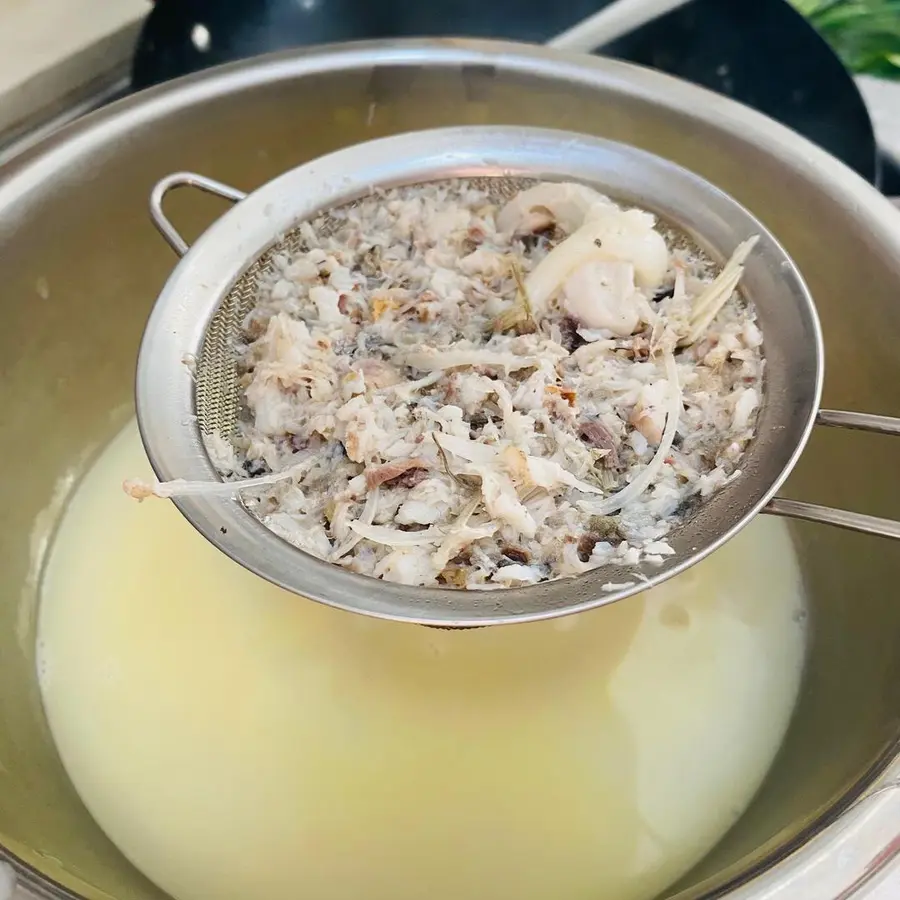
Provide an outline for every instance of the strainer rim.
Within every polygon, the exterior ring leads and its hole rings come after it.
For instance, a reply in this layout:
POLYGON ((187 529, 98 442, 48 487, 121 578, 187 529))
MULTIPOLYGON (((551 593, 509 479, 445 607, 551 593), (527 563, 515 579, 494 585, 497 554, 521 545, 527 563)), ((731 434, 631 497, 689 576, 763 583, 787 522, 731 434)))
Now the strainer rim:
MULTIPOLYGON (((300 551, 269 530, 234 499, 189 496, 174 499, 177 507, 200 532, 235 561, 282 587, 328 605, 383 618, 456 627, 535 621, 595 608, 632 596, 685 570, 725 543, 754 518, 786 480, 807 442, 819 406, 824 374, 824 347, 814 302, 797 267, 769 230, 743 206, 703 178, 659 156, 616 141, 566 131, 520 126, 465 126, 403 133, 344 148, 285 172, 253 191, 205 231, 174 269, 156 302, 142 341, 136 381, 138 421, 151 465, 160 479, 221 480, 205 453, 199 433, 188 425, 194 412, 191 375, 181 363, 185 355, 196 353, 213 312, 251 264, 277 242, 277 237, 322 209, 362 196, 372 187, 473 175, 500 174, 545 175, 594 183, 622 198, 596 170, 599 158, 668 179, 738 222, 743 237, 758 233, 767 259, 778 262, 779 278, 797 305, 809 342, 805 349, 809 391, 790 426, 794 445, 780 469, 752 492, 754 497, 718 536, 688 554, 681 554, 629 586, 603 592, 604 581, 634 579, 635 570, 602 568, 582 575, 521 588, 505 588, 489 592, 393 584, 354 573, 300 551), (153 393, 165 388, 171 399, 166 423, 154 414, 153 393), (453 597, 477 597, 476 610, 453 610, 453 597), (570 163, 554 173, 553 152, 566 150, 570 163), (587 179, 572 172, 572 157, 594 174, 587 179), (174 338, 160 343, 160 335, 169 330, 174 338), (506 611, 494 611, 499 599, 506 611)), ((637 205, 659 212, 663 199, 649 198, 637 205)), ((671 218, 696 220, 699 212, 679 210, 671 218)), ((727 248, 709 248, 723 263, 727 248)))

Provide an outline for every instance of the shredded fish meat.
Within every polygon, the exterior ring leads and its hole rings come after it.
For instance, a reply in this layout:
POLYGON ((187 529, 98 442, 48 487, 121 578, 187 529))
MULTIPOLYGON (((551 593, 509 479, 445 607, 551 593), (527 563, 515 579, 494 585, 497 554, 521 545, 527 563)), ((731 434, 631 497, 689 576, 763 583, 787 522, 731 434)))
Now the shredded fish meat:
POLYGON ((754 238, 744 241, 721 272, 643 210, 625 209, 585 185, 541 183, 501 204, 478 184, 461 180, 382 191, 301 226, 302 251, 278 257, 259 281, 258 302, 246 320, 240 347, 244 411, 233 444, 208 447, 225 481, 215 484, 126 485, 133 497, 209 492, 235 493, 270 528, 296 546, 355 572, 402 583, 480 589, 524 586, 604 567, 660 563, 674 552, 666 537, 709 496, 740 473, 739 463, 755 432, 764 374, 763 340, 754 308, 737 290, 754 238))

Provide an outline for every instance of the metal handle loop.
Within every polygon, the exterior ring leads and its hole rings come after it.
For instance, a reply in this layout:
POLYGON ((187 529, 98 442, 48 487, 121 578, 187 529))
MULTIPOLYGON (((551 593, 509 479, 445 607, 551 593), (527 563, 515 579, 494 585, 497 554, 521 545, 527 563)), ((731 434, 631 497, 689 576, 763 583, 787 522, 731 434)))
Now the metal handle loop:
MULTIPOLYGON (((900 521, 862 514, 784 498, 774 498, 763 508, 762 513, 831 525, 844 529, 894 539, 900 539, 900 521)), ((830 427, 843 428, 900 437, 900 418, 838 410, 819 410, 815 424, 830 427)))
POLYGON ((246 193, 222 183, 198 174, 189 172, 177 172, 162 178, 152 189, 149 202, 151 219, 165 240, 179 257, 183 257, 189 250, 189 245, 165 215, 162 206, 165 197, 172 189, 189 186, 233 202, 239 202, 246 197, 246 193))

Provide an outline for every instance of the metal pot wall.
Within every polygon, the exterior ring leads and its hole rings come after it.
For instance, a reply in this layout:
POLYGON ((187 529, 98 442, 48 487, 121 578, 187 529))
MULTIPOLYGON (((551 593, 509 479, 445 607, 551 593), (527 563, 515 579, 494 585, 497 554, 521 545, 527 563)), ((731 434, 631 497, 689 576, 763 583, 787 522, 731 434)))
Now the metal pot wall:
MULTIPOLYGON (((39 895, 142 900, 161 896, 110 845, 77 799, 56 757, 40 708, 34 661, 36 591, 48 539, 81 464, 130 414, 135 353, 146 316, 173 263, 146 214, 146 199, 157 178, 187 168, 247 190, 316 155, 359 140, 422 127, 475 123, 529 124, 590 132, 646 148, 700 173, 747 205, 785 244, 809 282, 822 316, 827 350, 826 405, 900 415, 900 359, 893 336, 900 333, 900 219, 890 204, 842 165, 784 128, 732 102, 650 71, 594 58, 570 57, 519 45, 443 40, 343 46, 265 58, 171 83, 114 105, 31 149, 0 174, 0 265, 4 326, 0 332, 0 442, 5 449, 0 490, 0 861, 7 855, 24 887, 39 895)), ((828 823, 862 797, 885 798, 885 773, 900 743, 900 608, 893 596, 900 572, 900 555, 888 542, 811 525, 795 527, 812 599, 812 641, 803 693, 786 743, 753 806, 706 861, 673 891, 680 898, 756 895, 755 885, 784 883, 829 836, 828 823)), ((789 495, 888 516, 900 508, 896 453, 886 438, 830 430, 815 436, 788 486, 789 495)), ((170 212, 191 239, 220 211, 214 199, 173 198, 170 212)), ((863 866, 889 837, 882 829, 859 857, 863 866)), ((787 897, 827 899, 802 887, 787 897)))

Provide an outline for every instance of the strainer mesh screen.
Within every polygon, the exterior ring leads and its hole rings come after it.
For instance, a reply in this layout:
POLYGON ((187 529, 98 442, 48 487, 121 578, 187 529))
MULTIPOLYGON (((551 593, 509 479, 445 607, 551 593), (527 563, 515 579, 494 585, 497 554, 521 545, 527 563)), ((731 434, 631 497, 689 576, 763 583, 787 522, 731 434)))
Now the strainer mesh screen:
POLYGON ((218 434, 228 439, 232 437, 241 407, 241 385, 236 346, 242 335, 244 321, 256 304, 259 291, 258 284, 260 277, 274 270, 274 257, 279 254, 294 254, 302 251, 304 246, 298 227, 271 247, 248 268, 220 304, 212 318, 206 332, 197 366, 196 389, 196 411, 198 425, 203 436, 218 434))
MULTIPOLYGON (((455 627, 535 620, 605 605, 665 580, 720 545, 762 509, 794 464, 814 422, 821 388, 821 337, 812 301, 798 272, 766 228, 733 200, 690 172, 635 148, 576 133, 522 127, 468 126, 399 134, 336 151, 282 175, 248 195, 191 173, 174 173, 157 184, 150 198, 153 220, 171 246, 183 255, 186 244, 160 208, 166 192, 188 184, 238 203, 195 249, 190 264, 176 270, 158 301, 140 349, 136 398, 142 436, 159 480, 184 482, 175 501, 188 520, 232 559, 287 590, 332 606, 389 619, 455 627), (701 516, 688 514, 671 533, 672 555, 636 566, 613 562, 578 576, 487 594, 477 590, 448 590, 435 586, 416 587, 367 577, 304 552, 259 518, 281 495, 275 486, 262 492, 205 483, 225 476, 215 460, 232 460, 219 441, 233 443, 236 480, 276 486, 282 473, 260 471, 247 459, 256 423, 245 393, 259 375, 247 348, 257 342, 266 317, 256 307, 291 313, 275 293, 286 256, 292 263, 313 249, 340 248, 348 211, 395 188, 447 185, 462 178, 485 193, 497 207, 540 182, 578 182, 625 205, 655 213, 660 233, 672 251, 684 249, 701 281, 716 273, 739 244, 757 233, 762 236, 742 283, 766 337, 766 372, 756 433, 741 457, 741 475, 704 499, 701 516), (195 366, 193 384, 180 366, 187 352, 195 366)), ((286 460, 304 440, 278 435, 286 460)), ((415 337, 397 342, 401 361, 415 337)), ((382 283, 365 270, 367 291, 382 283)), ((403 282, 399 265, 384 283, 403 282)), ((273 350, 263 341, 258 348, 261 361, 273 350)), ((404 296, 404 304, 418 301, 414 293, 404 296)), ((553 232, 541 251, 557 242, 553 232)), ((364 258, 353 249, 354 267, 364 258)), ((475 327, 449 334, 475 334, 475 327)), ((435 329, 437 344, 445 333, 435 329)))

